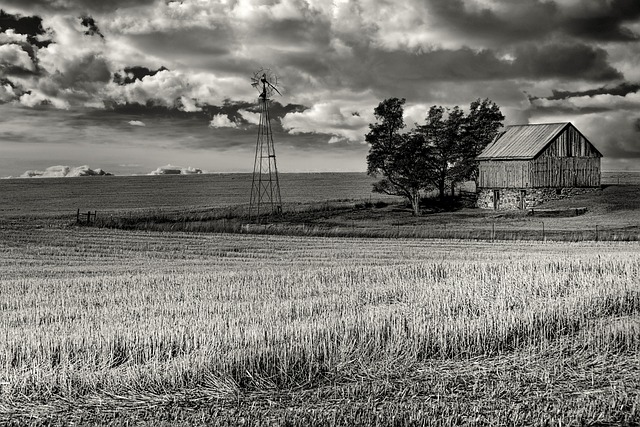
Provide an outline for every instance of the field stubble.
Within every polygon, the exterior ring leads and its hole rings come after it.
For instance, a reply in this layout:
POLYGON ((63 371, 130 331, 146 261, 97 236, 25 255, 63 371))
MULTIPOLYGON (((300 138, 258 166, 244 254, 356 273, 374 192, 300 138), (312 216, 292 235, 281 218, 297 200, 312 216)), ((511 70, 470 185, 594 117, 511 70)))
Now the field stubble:
POLYGON ((632 243, 560 244, 317 238, 278 236, 140 232, 97 229, 0 230, 0 324, 4 332, 0 346, 0 419, 36 422, 120 422, 125 408, 129 422, 234 423, 267 424, 288 422, 294 425, 331 424, 464 424, 525 423, 638 422, 640 414, 639 372, 640 328, 640 247, 632 243))

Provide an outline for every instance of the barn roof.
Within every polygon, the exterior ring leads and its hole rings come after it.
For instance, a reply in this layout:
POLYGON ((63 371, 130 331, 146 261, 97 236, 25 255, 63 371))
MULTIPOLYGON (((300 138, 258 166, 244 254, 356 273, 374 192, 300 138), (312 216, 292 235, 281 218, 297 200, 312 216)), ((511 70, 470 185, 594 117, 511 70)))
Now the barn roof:
POLYGON ((497 136, 484 150, 477 158, 479 160, 515 159, 519 159, 523 160, 535 158, 559 133, 563 131, 566 126, 573 126, 568 122, 558 123, 517 125, 507 126, 502 133, 497 136))

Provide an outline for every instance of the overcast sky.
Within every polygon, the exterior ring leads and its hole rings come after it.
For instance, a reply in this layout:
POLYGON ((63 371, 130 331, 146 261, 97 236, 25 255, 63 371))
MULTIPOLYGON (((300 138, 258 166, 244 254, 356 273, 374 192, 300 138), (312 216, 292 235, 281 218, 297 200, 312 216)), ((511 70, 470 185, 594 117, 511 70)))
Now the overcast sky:
POLYGON ((263 66, 278 74, 282 95, 274 97, 272 115, 278 164, 280 171, 365 171, 368 148, 363 139, 378 102, 389 97, 406 97, 406 123, 422 122, 430 105, 467 106, 475 99, 488 97, 500 105, 508 124, 572 121, 604 155, 603 169, 640 171, 640 0, 245 0, 0 0, 0 176, 19 175, 26 170, 58 165, 99 167, 117 174, 145 173, 167 164, 195 167, 214 172, 251 171, 256 138, 257 94, 249 79, 263 66))

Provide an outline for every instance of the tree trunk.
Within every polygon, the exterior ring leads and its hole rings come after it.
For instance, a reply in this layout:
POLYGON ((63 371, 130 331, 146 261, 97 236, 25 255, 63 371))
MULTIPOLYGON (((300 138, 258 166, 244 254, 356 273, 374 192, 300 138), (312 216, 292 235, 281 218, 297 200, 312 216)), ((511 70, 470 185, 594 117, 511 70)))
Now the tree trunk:
POLYGON ((414 216, 419 216, 420 214, 420 195, 419 191, 417 191, 412 193, 410 200, 413 213, 414 216))
POLYGON ((438 183, 439 197, 440 200, 443 201, 445 197, 445 195, 446 183, 444 178, 441 178, 438 183))

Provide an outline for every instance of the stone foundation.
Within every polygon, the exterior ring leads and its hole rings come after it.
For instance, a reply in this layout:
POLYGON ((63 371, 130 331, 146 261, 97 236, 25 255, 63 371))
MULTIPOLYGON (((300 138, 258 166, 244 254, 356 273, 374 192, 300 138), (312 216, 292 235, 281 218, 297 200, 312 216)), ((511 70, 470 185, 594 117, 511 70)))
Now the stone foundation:
POLYGON ((558 188, 510 189, 506 188, 498 189, 478 189, 477 207, 484 209, 496 209, 494 197, 498 197, 497 210, 507 210, 530 209, 540 205, 546 201, 563 199, 578 195, 596 191, 600 188, 578 188, 569 187, 565 188, 558 188))

